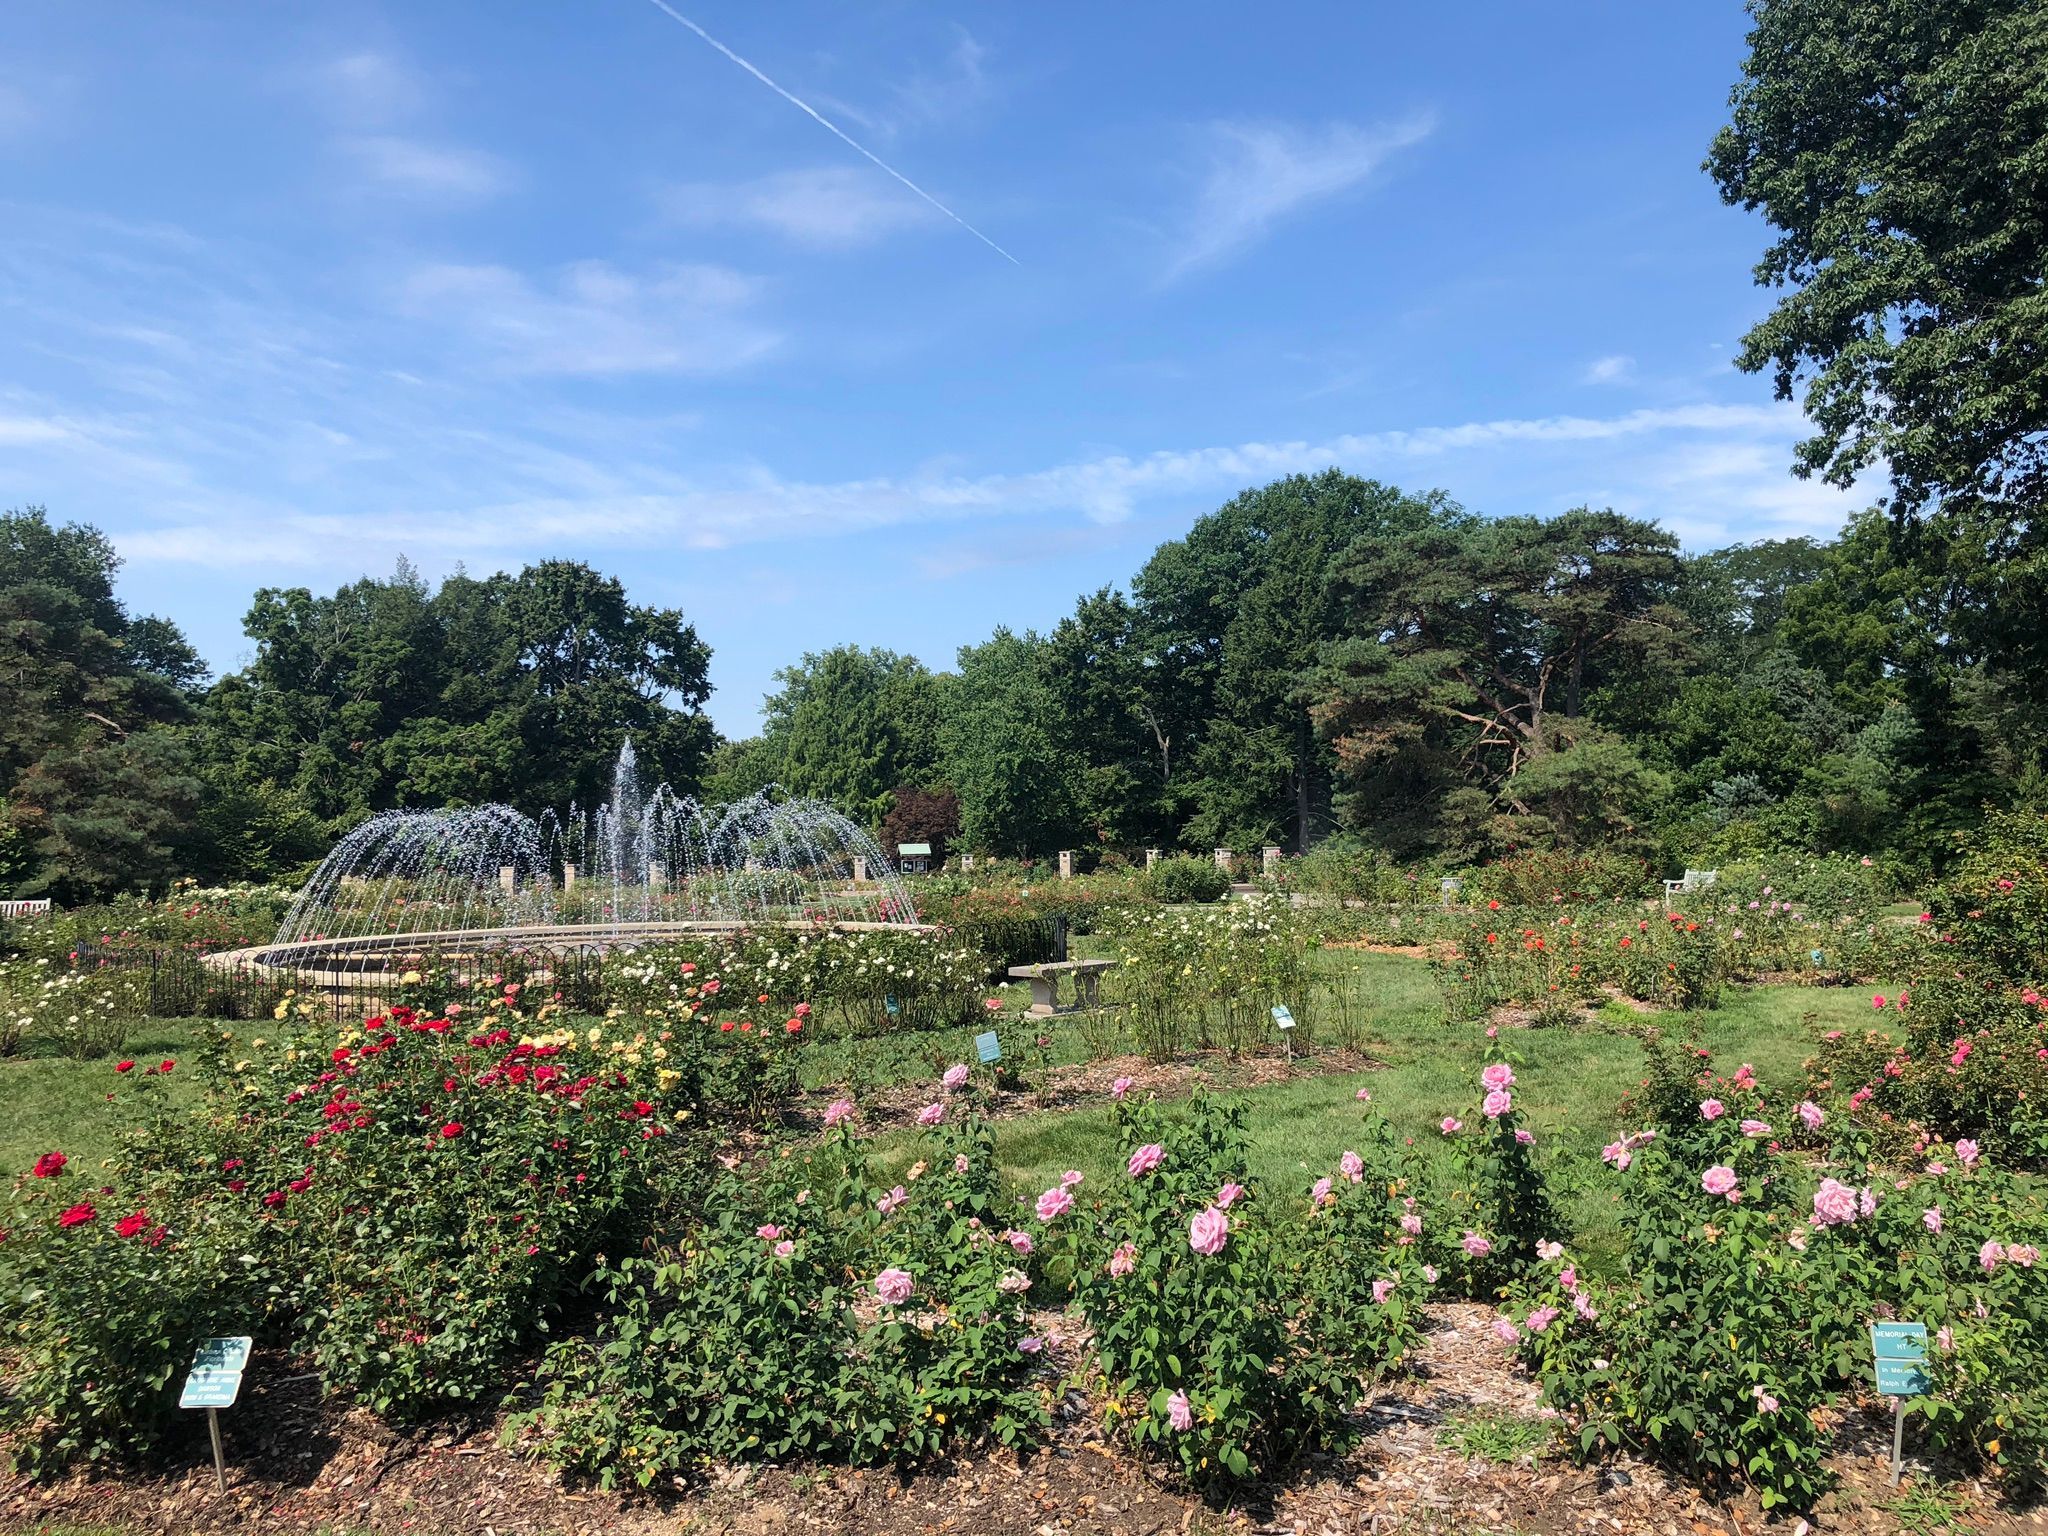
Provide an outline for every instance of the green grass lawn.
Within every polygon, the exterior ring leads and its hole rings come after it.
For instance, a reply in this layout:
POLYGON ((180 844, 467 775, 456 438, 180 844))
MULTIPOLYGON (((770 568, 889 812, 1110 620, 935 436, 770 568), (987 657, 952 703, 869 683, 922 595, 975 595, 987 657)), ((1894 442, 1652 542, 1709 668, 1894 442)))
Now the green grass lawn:
MULTIPOLYGON (((1565 1212, 1578 1238, 1596 1249, 1609 1246, 1614 1230, 1607 1180, 1597 1177, 1599 1148, 1621 1130, 1618 1101, 1640 1079, 1644 1062, 1632 1033, 1649 1023, 1710 1051, 1719 1071, 1750 1061, 1769 1091, 1789 1108, 1803 1082, 1802 1064, 1822 1029, 1866 1025, 1870 1006, 1862 989, 1774 987, 1726 990, 1720 1008, 1699 1013, 1640 1016, 1611 1005, 1605 1014, 1575 1029, 1510 1029, 1490 1043, 1477 1025, 1447 1025, 1426 963, 1409 957, 1333 949, 1319 954, 1318 965, 1341 975, 1364 1016, 1369 1052, 1385 1066, 1361 1073, 1297 1077, 1249 1091, 1250 1173, 1271 1194, 1297 1199, 1355 1138, 1358 1087, 1369 1087, 1380 1110, 1425 1159, 1442 1155, 1441 1117, 1476 1117, 1478 1071, 1487 1061, 1505 1058, 1517 1067, 1519 1104, 1562 1188, 1581 1188, 1565 1212)), ((90 1062, 44 1057, 0 1062, 0 1169, 18 1172, 42 1152, 60 1147, 88 1168, 111 1152, 118 1123, 107 1100, 115 1057, 90 1062)), ((1034 1194, 1074 1167, 1100 1180, 1118 1161, 1110 1108, 1098 1105, 1004 1119, 996 1137, 1005 1177, 1020 1194, 1034 1194)), ((970 1060, 976 1024, 962 1029, 860 1042, 868 1082, 930 1079, 950 1061, 970 1060)), ((146 1064, 187 1055, 214 1020, 140 1022, 120 1053, 146 1064)), ((823 1040, 804 1046, 803 1080, 814 1091, 842 1080, 847 1058, 843 1043, 823 1040)), ((1028 1027, 1049 1029, 1054 1062, 1084 1061, 1088 1053, 1082 1022, 1071 1015, 1028 1027)), ((877 1155, 885 1167, 910 1161, 912 1136, 898 1133, 882 1139, 877 1155)), ((999 991, 1013 1020, 1029 998, 1019 987, 999 991)))

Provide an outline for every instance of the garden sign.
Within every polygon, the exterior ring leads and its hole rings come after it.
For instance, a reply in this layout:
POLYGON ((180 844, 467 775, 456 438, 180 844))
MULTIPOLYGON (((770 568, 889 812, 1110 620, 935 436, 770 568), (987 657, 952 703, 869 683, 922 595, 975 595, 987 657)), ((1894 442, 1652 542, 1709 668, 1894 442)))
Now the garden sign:
POLYGON ((1932 1383, 1925 1369, 1927 1331, 1923 1323, 1895 1322, 1872 1324, 1871 1333, 1879 1393, 1896 1398, 1891 1483, 1895 1487, 1900 1478, 1906 1398, 1924 1393, 1932 1383))
POLYGON ((253 1343, 250 1335, 206 1338, 197 1348, 180 1394, 180 1409, 206 1409, 216 1468, 217 1489, 225 1493, 224 1455, 217 1410, 235 1405, 253 1343))

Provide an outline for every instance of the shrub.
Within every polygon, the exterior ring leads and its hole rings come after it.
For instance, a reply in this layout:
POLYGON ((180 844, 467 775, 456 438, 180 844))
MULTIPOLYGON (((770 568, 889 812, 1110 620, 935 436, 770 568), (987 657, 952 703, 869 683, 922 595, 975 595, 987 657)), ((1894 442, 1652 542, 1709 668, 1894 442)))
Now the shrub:
POLYGON ((1638 856, 1614 850, 1579 852, 1532 849, 1502 859, 1474 871, 1467 882, 1466 899, 1493 899, 1506 906, 1605 901, 1640 898, 1653 889, 1650 867, 1638 856))
POLYGON ((1274 1005, 1286 1005, 1297 1018, 1296 1048, 1303 1048, 1313 1036, 1315 989, 1308 959, 1314 942, 1301 917, 1282 901, 1257 897, 1219 907, 1136 908, 1117 914, 1111 930, 1123 963, 1111 976, 1139 1048, 1154 1060, 1169 1060, 1182 1049, 1220 1045, 1235 1055, 1272 1039, 1274 1005))
POLYGON ((609 1309, 598 1337, 556 1345, 541 1368, 542 1405, 515 1421, 546 1459, 605 1485, 694 1476, 711 1464, 797 1457, 865 1463, 919 1460, 965 1441, 987 1438, 1015 1447, 1035 1439, 1046 1419, 1044 1394, 1031 1384, 1043 1342, 1031 1333, 1025 1310, 1031 1243, 1027 1234, 1000 1232, 992 1221, 992 1143, 969 1095, 925 1141, 907 1182, 872 1201, 863 1149, 843 1123, 814 1160, 773 1159, 746 1177, 729 1176, 712 1192, 705 1226, 672 1250, 603 1266, 595 1282, 609 1309))
POLYGON ((1192 857, 1175 856, 1162 859, 1143 876, 1146 893, 1163 904, 1212 903, 1223 899, 1230 893, 1231 875, 1213 861, 1192 857))
POLYGON ((1129 1167, 1083 1221, 1065 1218, 1073 1274, 1107 1396, 1109 1425, 1141 1448, 1164 1457, 1190 1482, 1207 1489, 1274 1473, 1302 1455, 1341 1440, 1360 1377, 1359 1364, 1334 1354, 1302 1326, 1307 1312, 1298 1287, 1286 1283, 1286 1250, 1271 1227, 1257 1219, 1242 1177, 1242 1111, 1197 1094, 1185 1119, 1169 1125, 1152 1107, 1119 1103, 1116 1112, 1129 1167))
POLYGON ((1481 1073, 1482 1101, 1470 1125, 1449 1116, 1439 1126, 1452 1151, 1442 1220, 1432 1235, 1431 1247, 1452 1282, 1464 1295, 1494 1299, 1535 1262, 1539 1244, 1552 1238, 1558 1229, 1552 1199, 1534 1160, 1534 1139, 1513 1107, 1515 1076, 1508 1062, 1495 1062, 1481 1073))

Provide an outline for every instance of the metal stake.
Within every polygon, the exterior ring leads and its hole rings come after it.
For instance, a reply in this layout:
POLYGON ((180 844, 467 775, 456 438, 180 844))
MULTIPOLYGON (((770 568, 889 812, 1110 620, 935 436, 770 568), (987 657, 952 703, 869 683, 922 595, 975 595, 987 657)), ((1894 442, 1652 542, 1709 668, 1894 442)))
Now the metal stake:
MULTIPOLYGON (((216 1472, 217 1490, 225 1494, 225 1472, 222 1439, 216 1409, 208 1408, 207 1412, 216 1472)), ((1896 1469, 1893 1480, 1896 1482, 1896 1469)))
POLYGON ((1904 1398, 1896 1398, 1895 1403, 1895 1421, 1890 1486, 1896 1488, 1900 1482, 1905 1411, 1904 1398))

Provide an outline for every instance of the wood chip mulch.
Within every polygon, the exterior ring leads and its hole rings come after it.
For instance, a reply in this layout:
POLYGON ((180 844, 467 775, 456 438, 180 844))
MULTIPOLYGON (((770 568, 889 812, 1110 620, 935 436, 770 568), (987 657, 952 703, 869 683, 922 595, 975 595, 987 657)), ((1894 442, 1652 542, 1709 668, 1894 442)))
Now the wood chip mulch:
MULTIPOLYGON (((737 1468, 689 1490, 627 1496, 568 1486, 500 1442, 499 1425, 486 1419, 396 1432, 366 1413, 320 1402, 311 1379, 280 1358, 258 1356, 244 1402, 224 1417, 230 1474, 227 1493, 217 1493, 203 1423, 197 1415, 158 1471, 72 1475, 45 1485, 0 1477, 0 1532, 82 1527, 166 1536, 269 1536, 330 1530, 356 1536, 667 1536, 682 1532, 745 1536, 794 1531, 831 1536, 911 1536, 1090 1533, 1112 1536, 1289 1532, 1294 1536, 1470 1536, 1480 1532, 1646 1536, 1864 1536, 1935 1536, 1935 1532, 2043 1536, 2048 1515, 2001 1505, 1994 1489, 1913 1457, 1907 1491, 1933 1470, 1952 1524, 1906 1523, 1886 1482, 1890 1415, 1880 1404, 1859 1405, 1834 1424, 1841 1485, 1809 1519, 1767 1519, 1751 1498, 1716 1503, 1655 1466, 1620 1456, 1581 1469, 1548 1450, 1505 1465, 1467 1457, 1443 1442, 1445 1424, 1478 1412, 1540 1420, 1540 1394, 1491 1336, 1492 1308, 1440 1304, 1411 1374, 1386 1384, 1359 1408, 1363 1440, 1347 1454, 1317 1459, 1279 1487, 1253 1487, 1215 1507, 1168 1486, 1156 1468, 1101 1437, 1099 1408, 1069 1390, 1048 1446, 1032 1454, 971 1454, 913 1473, 822 1468, 737 1468)), ((1084 1354, 1085 1335, 1048 1314, 1052 1372, 1072 1371, 1084 1354)))

